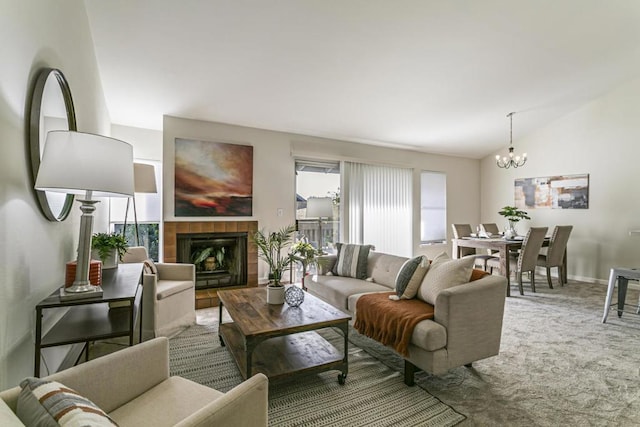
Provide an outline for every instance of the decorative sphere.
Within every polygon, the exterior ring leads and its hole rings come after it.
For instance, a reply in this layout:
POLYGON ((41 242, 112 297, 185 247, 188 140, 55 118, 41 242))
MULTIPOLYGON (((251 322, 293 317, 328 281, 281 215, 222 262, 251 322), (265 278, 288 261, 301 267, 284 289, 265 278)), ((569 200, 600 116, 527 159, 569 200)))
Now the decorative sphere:
POLYGON ((286 302, 289 306, 296 307, 300 305, 304 300, 304 291, 300 288, 296 286, 290 286, 286 289, 284 298, 286 302))

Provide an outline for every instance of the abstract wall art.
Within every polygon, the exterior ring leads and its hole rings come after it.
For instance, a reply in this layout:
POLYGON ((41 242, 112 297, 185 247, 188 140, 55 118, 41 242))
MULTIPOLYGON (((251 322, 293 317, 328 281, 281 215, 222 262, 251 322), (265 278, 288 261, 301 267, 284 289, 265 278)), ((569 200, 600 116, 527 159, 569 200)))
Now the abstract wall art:
POLYGON ((253 146, 175 138, 175 182, 174 209, 176 217, 211 216, 252 216, 253 162, 253 146))
POLYGON ((563 209, 588 209, 589 205, 589 174, 580 174, 576 175, 564 175, 547 177, 515 179, 515 206, 520 209, 536 209, 540 208, 563 209))

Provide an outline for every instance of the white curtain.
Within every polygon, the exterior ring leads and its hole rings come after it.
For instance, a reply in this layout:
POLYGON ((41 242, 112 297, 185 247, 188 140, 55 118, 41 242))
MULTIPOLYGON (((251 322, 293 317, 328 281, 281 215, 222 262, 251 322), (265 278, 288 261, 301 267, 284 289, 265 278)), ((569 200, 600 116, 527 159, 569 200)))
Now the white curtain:
POLYGON ((377 251, 402 256, 411 256, 412 252, 412 169, 379 166, 349 162, 345 162, 344 172, 347 189, 349 243, 373 244, 377 251))

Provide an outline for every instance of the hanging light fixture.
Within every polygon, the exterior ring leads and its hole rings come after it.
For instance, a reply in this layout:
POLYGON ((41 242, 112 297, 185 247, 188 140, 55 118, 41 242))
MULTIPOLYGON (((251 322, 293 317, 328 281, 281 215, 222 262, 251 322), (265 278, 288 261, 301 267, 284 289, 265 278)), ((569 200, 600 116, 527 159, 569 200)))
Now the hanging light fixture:
POLYGON ((498 167, 507 169, 511 167, 516 168, 522 166, 526 163, 527 158, 527 154, 525 152, 522 156, 514 156, 513 149, 512 140, 513 128, 512 124, 513 120, 513 116, 516 112, 512 112, 506 115, 510 118, 510 141, 509 152, 508 157, 505 156, 501 158, 500 155, 496 155, 496 163, 498 167))

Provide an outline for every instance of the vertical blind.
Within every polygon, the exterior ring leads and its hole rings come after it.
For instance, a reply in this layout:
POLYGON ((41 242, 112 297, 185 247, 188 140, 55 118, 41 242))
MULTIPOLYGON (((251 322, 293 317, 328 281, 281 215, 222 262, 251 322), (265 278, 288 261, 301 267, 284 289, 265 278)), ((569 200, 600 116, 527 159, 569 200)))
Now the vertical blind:
POLYGON ((376 247, 376 251, 395 254, 401 256, 412 256, 412 169, 400 168, 345 162, 344 172, 348 193, 349 242, 354 243, 372 244, 376 247))

